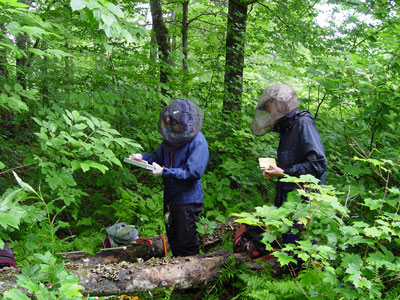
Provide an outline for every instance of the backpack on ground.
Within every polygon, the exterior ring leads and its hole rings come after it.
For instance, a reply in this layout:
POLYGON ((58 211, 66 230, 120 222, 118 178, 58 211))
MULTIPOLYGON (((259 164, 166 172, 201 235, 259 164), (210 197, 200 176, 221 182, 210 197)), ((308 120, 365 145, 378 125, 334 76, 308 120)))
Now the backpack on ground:
POLYGON ((118 247, 123 245, 132 244, 140 237, 138 235, 139 229, 136 225, 128 225, 124 223, 118 223, 113 225, 106 228, 106 234, 105 239, 103 243, 104 248, 111 248, 118 247))
POLYGON ((0 269, 1 269, 5 267, 17 267, 13 252, 11 248, 6 244, 5 243, 4 248, 0 249, 0 269))
MULTIPOLYGON (((233 239, 233 249, 235 253, 246 253, 251 259, 255 259, 266 260, 274 258, 272 254, 271 256, 272 251, 266 249, 266 245, 261 242, 262 238, 262 233, 264 232, 260 227, 256 226, 251 226, 243 223, 235 233, 233 239)), ((275 246, 273 242, 273 247, 275 246)))

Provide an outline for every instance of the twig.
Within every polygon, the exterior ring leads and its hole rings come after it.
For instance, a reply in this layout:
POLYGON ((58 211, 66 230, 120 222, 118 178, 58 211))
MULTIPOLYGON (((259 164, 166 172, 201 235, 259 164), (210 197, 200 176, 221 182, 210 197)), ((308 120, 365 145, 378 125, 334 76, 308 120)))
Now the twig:
POLYGON ((14 170, 28 167, 34 165, 39 164, 37 163, 34 163, 30 164, 22 166, 16 167, 0 172, 0 175, 7 173, 14 170))

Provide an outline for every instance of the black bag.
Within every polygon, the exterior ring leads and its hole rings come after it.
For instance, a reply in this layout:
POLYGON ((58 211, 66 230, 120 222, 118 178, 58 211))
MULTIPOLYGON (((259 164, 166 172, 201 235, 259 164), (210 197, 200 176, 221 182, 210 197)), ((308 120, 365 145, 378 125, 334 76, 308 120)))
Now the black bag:
POLYGON ((6 267, 17 267, 13 252, 11 248, 9 248, 7 244, 5 244, 3 249, 0 249, 0 269, 6 267))
MULTIPOLYGON (((235 253, 247 253, 251 259, 259 259, 263 260, 272 259, 273 257, 271 254, 273 251, 266 250, 266 245, 260 241, 263 239, 261 234, 264 232, 260 227, 243 224, 239 228, 236 232, 233 238, 233 249, 235 253)), ((272 246, 278 246, 273 243, 272 246)))

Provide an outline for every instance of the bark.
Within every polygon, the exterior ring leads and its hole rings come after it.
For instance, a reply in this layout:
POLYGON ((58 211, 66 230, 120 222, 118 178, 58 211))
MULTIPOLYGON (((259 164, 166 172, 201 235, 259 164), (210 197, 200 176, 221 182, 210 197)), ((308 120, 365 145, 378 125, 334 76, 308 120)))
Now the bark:
MULTIPOLYGON (((7 78, 8 73, 8 69, 7 67, 8 63, 7 58, 7 51, 4 47, 0 55, 0 76, 4 78, 7 78)), ((2 23, 0 25, 0 32, 1 30, 0 38, 0 42, 7 39, 6 36, 6 30, 5 25, 6 24, 2 23)))
MULTIPOLYGON (((25 55, 20 56, 22 57, 16 58, 16 78, 18 83, 22 86, 25 91, 26 87, 26 67, 27 59, 25 55)), ((28 39, 28 37, 26 33, 22 34, 19 34, 16 39, 16 44, 19 49, 25 54, 27 49, 28 39)))
MULTIPOLYGON (((173 286, 175 290, 183 290, 203 287, 214 281, 223 264, 232 256, 239 263, 245 263, 251 270, 258 270, 263 268, 263 264, 250 260, 246 254, 235 254, 226 250, 219 250, 209 254, 184 257, 164 257, 164 251, 162 236, 154 236, 152 240, 152 246, 147 243, 103 250, 91 257, 85 252, 74 252, 62 253, 63 257, 69 260, 64 267, 79 278, 79 284, 84 288, 81 292, 85 295, 98 296, 129 294, 142 291, 155 291, 173 286)), ((204 235, 200 240, 201 248, 205 250, 217 245, 221 241, 221 237, 227 234, 232 236, 239 225, 232 220, 228 220, 225 225, 220 222, 212 235, 204 235)), ((18 269, 2 269, 0 273, 0 294, 9 289, 16 288, 18 269)), ((276 259, 264 261, 269 264, 275 274, 279 274, 281 270, 279 264, 276 259)))
POLYGON ((188 54, 188 9, 189 1, 183 1, 182 6, 182 40, 181 38, 182 44, 182 52, 183 56, 182 63, 182 68, 184 76, 183 81, 183 95, 188 96, 187 84, 188 76, 188 66, 187 62, 188 54))
MULTIPOLYGON (((165 253, 163 244, 162 235, 151 238, 151 244, 143 239, 139 244, 134 244, 115 248, 103 249, 91 257, 88 253, 78 251, 76 252, 71 252, 59 253, 65 259, 78 262, 84 262, 91 266, 99 264, 118 263, 123 261, 135 263, 139 260, 147 260, 153 257, 164 257, 165 253)), ((166 237, 166 246, 168 252, 169 246, 167 238, 166 237)))
POLYGON ((224 88, 224 93, 223 110, 225 115, 234 114, 240 112, 242 104, 243 71, 244 65, 244 60, 245 38, 247 14, 248 5, 253 2, 249 2, 234 0, 229 0, 228 9, 227 34, 226 39, 226 56, 225 65, 224 88))
MULTIPOLYGON (((169 82, 169 78, 170 73, 168 69, 170 64, 172 64, 170 56, 170 45, 168 28, 167 28, 162 15, 162 9, 160 0, 151 0, 150 4, 153 26, 159 50, 160 66, 160 80, 161 84, 165 84, 169 82)), ((161 91, 164 95, 168 95, 168 90, 162 86, 161 91)))
MULTIPOLYGON (((174 287, 174 290, 184 290, 204 287, 215 280, 223 265, 230 257, 234 257, 235 261, 246 263, 251 269, 256 270, 261 269, 263 265, 253 261, 249 261, 247 256, 240 254, 233 254, 226 250, 222 250, 206 255, 199 255, 187 257, 167 258, 153 258, 145 262, 141 261, 134 263, 127 262, 111 263, 92 265, 87 262, 77 261, 72 261, 65 264, 66 269, 71 273, 79 278, 79 283, 83 288, 80 292, 85 295, 100 296, 128 294, 144 291, 155 291, 174 287)), ((0 287, 0 293, 12 288, 16 288, 18 269, 9 269, 2 272, 0 276, 2 283, 0 287)), ((267 261, 274 269, 278 267, 276 260, 267 261)))

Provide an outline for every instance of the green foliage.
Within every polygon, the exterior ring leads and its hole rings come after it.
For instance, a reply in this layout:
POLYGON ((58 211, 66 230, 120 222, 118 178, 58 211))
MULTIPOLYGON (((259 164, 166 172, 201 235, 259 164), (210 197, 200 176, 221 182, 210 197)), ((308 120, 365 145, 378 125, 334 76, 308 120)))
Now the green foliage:
MULTIPOLYGON (((63 264, 56 264, 57 260, 48 251, 44 254, 35 254, 37 264, 30 266, 26 266, 22 268, 21 273, 18 277, 17 286, 24 288, 36 299, 82 299, 83 295, 79 292, 82 288, 78 283, 78 278, 68 273, 64 268, 63 264)), ((30 298, 17 289, 10 289, 4 293, 5 299, 17 300, 30 298)))
POLYGON ((242 217, 238 222, 259 226, 265 230, 263 241, 268 249, 272 250, 270 243, 275 240, 279 243, 281 248, 273 253, 282 266, 288 266, 293 276, 293 264, 297 264, 296 257, 303 261, 303 269, 297 277, 293 278, 302 294, 314 297, 325 297, 327 292, 331 290, 329 299, 363 297, 377 298, 381 297, 385 289, 385 280, 397 280, 400 270, 397 266, 399 263, 392 249, 388 249, 385 245, 390 243, 400 235, 398 228, 398 216, 387 211, 383 213, 381 209, 378 214, 374 213, 381 205, 374 205, 371 217, 374 223, 367 223, 350 217, 355 211, 348 212, 338 197, 338 193, 330 186, 319 186, 314 177, 301 175, 300 178, 287 177, 282 181, 293 182, 299 185, 300 189, 282 207, 278 208, 266 206, 256 208, 255 212, 249 213, 240 213, 235 215, 242 217), (300 237, 296 244, 281 244, 282 233, 287 233, 295 220, 301 226, 300 237))
MULTIPOLYGON (((343 21, 323 27, 314 19, 320 8, 300 1, 262 1, 250 6, 247 20, 242 109, 233 120, 222 114, 225 64, 226 4, 220 1, 197 1, 189 6, 188 70, 182 69, 181 32, 181 3, 163 2, 164 17, 171 36, 171 61, 168 95, 160 94, 158 48, 152 43, 148 17, 148 7, 139 2, 125 1, 82 0, 22 3, 12 0, 2 0, 0 4, 1 27, 0 48, 0 237, 11 244, 19 260, 39 270, 45 268, 36 253, 81 250, 93 253, 101 246, 105 227, 118 221, 138 225, 144 237, 164 232, 161 182, 140 170, 129 168, 120 161, 126 155, 141 150, 150 152, 162 142, 156 127, 161 107, 175 97, 185 96, 197 103, 205 114, 203 132, 207 139, 211 156, 207 171, 202 180, 204 191, 204 207, 198 229, 200 233, 211 233, 217 222, 223 222, 232 212, 241 217, 241 222, 259 225, 265 229, 263 240, 267 245, 284 234, 295 220, 303 225, 302 239, 297 247, 286 246, 275 253, 282 265, 291 266, 295 254, 305 261, 303 271, 294 279, 274 279, 266 273, 258 275, 228 267, 219 280, 217 293, 210 291, 209 298, 220 295, 244 299, 361 298, 398 299, 399 210, 398 163, 400 138, 399 87, 400 60, 398 53, 400 22, 395 1, 356 2, 330 1, 328 7, 334 7, 332 14, 341 14, 343 21), (282 208, 269 206, 274 196, 275 182, 265 181, 257 167, 257 157, 274 157, 279 138, 273 132, 263 137, 254 137, 249 130, 255 105, 263 90, 273 82, 286 82, 299 92, 301 109, 309 109, 315 116, 328 159, 327 186, 319 188, 310 178, 286 179, 297 183, 310 182, 282 208), (233 289, 225 282, 230 280, 238 283, 233 289), (14 188, 16 177, 21 188, 14 188)), ((42 283, 35 281, 29 285, 39 293, 42 283)), ((72 296, 57 286, 59 297, 72 296)), ((164 295, 172 297, 172 289, 164 295)))

